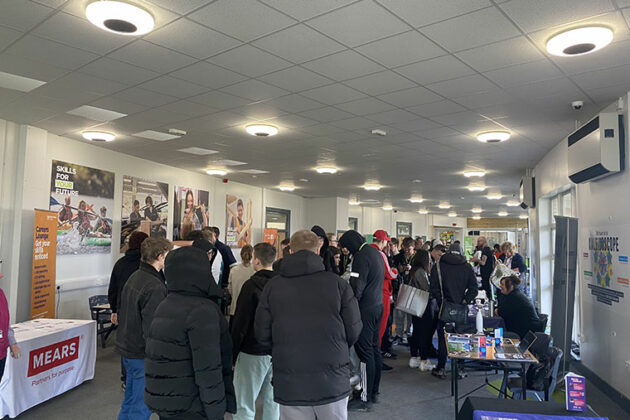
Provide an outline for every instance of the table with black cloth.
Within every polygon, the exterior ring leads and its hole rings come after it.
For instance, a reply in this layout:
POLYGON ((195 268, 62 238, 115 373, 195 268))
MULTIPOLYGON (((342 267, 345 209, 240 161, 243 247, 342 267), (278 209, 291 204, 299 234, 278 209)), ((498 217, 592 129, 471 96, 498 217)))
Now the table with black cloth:
POLYGON ((473 397, 468 397, 465 401, 457 416, 457 420, 478 420, 482 418, 489 420, 501 419, 504 420, 527 420, 534 419, 545 420, 550 416, 560 416, 568 419, 606 419, 599 416, 588 407, 585 412, 572 412, 565 410, 565 403, 536 401, 473 397))

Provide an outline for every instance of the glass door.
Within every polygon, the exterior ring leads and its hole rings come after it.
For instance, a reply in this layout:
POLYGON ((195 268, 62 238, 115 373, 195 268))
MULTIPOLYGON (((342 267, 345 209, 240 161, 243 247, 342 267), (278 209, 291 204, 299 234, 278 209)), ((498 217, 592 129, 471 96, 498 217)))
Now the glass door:
POLYGON ((278 233, 278 245, 285 239, 290 237, 290 224, 291 214, 290 210, 266 207, 265 228, 272 228, 277 229, 278 233))

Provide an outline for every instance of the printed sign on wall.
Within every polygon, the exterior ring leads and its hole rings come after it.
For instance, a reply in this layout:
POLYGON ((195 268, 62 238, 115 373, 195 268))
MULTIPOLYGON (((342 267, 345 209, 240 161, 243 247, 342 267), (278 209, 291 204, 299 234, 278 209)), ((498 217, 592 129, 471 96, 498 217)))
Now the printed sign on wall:
POLYGON ((56 261, 57 237, 57 223, 58 219, 57 212, 35 209, 32 269, 31 310, 31 319, 38 318, 55 318, 56 261))
POLYGON ((226 197, 226 244, 233 248, 240 248, 252 242, 252 203, 251 199, 243 198, 228 194, 226 197))
POLYGON ((166 237, 168 209, 168 184, 159 182, 149 181, 125 175, 123 178, 123 186, 121 232, 120 252, 124 252, 127 248, 127 239, 133 231, 140 230, 152 237, 166 237))
POLYGON ((186 187, 175 187, 174 204, 174 217, 173 240, 184 240, 191 231, 199 230, 209 225, 209 214, 208 210, 209 204, 209 191, 194 189, 186 187))

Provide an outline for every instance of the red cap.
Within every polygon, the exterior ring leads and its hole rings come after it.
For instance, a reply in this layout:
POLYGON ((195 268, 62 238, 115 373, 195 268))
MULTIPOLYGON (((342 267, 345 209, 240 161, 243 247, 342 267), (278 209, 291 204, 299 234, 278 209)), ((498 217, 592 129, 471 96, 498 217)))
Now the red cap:
POLYGON ((382 240, 391 241, 391 240, 388 236, 386 231, 382 230, 376 230, 373 235, 374 239, 381 241, 382 240))

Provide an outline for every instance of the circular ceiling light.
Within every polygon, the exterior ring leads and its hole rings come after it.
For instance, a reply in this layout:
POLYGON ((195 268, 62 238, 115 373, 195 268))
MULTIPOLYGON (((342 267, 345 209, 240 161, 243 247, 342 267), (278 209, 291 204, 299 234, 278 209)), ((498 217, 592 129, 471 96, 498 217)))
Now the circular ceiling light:
POLYGON ((448 217, 456 217, 457 215, 457 213, 455 212, 449 212, 448 215, 448 217))
POLYGON ((528 219, 528 215, 526 214, 522 214, 518 217, 521 219, 528 219))
POLYGON ((84 139, 96 142, 110 142, 112 141, 117 137, 112 133, 107 132, 91 131, 82 132, 82 136, 84 139))
POLYGON ((422 208, 418 210, 419 215, 420 214, 423 214, 424 215, 429 213, 427 209, 426 208, 422 208))
POLYGON ((295 190, 295 186, 291 185, 282 185, 278 187, 280 191, 291 192, 295 190))
POLYGON ((393 208, 392 204, 386 203, 382 206, 382 209, 386 211, 390 211, 394 209, 393 208))
POLYGON ((438 206, 441 209, 449 209, 451 207, 450 203, 446 202, 440 202, 438 206))
POLYGON ((147 34, 153 30, 155 23, 153 16, 147 11, 135 5, 119 1, 103 0, 91 3, 87 6, 85 11, 87 19, 96 26, 108 32, 129 36, 137 36, 147 34))
POLYGON ((475 208, 471 209, 471 212, 477 214, 481 213, 482 211, 482 209, 480 208, 475 208))
POLYGON ((278 132, 278 130, 275 126, 262 124, 256 124, 252 125, 248 125, 245 130, 250 134, 255 136, 264 137, 276 135, 278 132))
POLYGON ((474 220, 480 220, 481 218, 481 216, 477 215, 475 215, 471 218, 474 220))
POLYGON ((520 202, 513 200, 511 200, 506 203, 506 205, 509 207, 515 207, 520 205, 520 202))
POLYGON ((465 171, 463 174, 464 176, 468 178, 475 177, 482 177, 486 175, 485 171, 477 171, 474 170, 470 171, 465 171))
POLYGON ((501 194, 495 193, 491 193, 491 194, 486 195, 487 199, 494 200, 498 200, 502 198, 503 196, 501 194))
POLYGON ((367 191, 378 191, 383 187, 379 184, 366 184, 362 187, 367 191))
POLYGON ((478 141, 486 143, 495 143, 502 142, 508 140, 511 136, 510 132, 504 131, 489 131, 487 132, 479 133, 476 137, 478 141))
POLYGON ((614 35, 612 29, 602 26, 586 26, 588 27, 575 28, 555 35, 548 40, 546 44, 546 49, 550 54, 558 56, 577 56, 591 53, 603 48, 612 42, 614 35))
POLYGON ((412 203, 422 203, 424 200, 422 196, 413 196, 408 200, 412 203))
POLYGON ((472 192, 478 192, 487 190, 485 185, 477 184, 472 184, 468 186, 467 189, 472 192))
POLYGON ((358 200, 354 199, 349 201, 349 205, 354 206, 356 206, 360 204, 360 202, 358 200))
POLYGON ((498 213, 497 212, 498 216, 503 217, 508 216, 508 212, 504 211, 499 212, 498 213))
POLYGON ((213 175, 224 176, 227 174, 227 171, 222 169, 210 169, 205 172, 209 175, 213 175))
POLYGON ((319 167, 315 170, 320 174, 334 174, 339 170, 335 167, 319 167))

